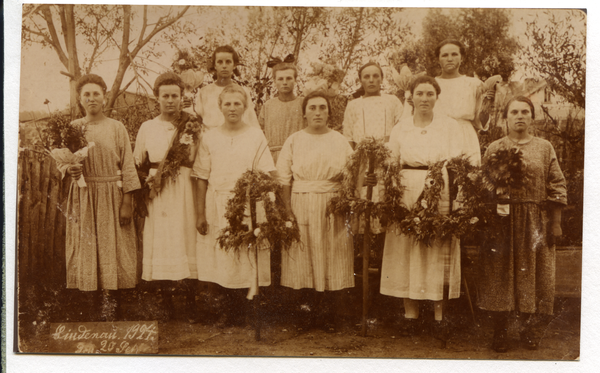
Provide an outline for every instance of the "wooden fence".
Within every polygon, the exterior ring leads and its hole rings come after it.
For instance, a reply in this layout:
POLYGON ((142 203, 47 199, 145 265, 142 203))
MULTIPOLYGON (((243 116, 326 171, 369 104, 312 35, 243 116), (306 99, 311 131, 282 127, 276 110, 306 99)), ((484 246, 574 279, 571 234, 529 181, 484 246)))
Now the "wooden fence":
POLYGON ((66 282, 65 247, 65 240, 66 218, 64 214, 66 198, 70 181, 68 177, 63 180, 61 174, 56 167, 55 161, 50 157, 36 151, 25 149, 20 152, 18 159, 18 262, 18 277, 20 286, 32 284, 56 285, 66 282))

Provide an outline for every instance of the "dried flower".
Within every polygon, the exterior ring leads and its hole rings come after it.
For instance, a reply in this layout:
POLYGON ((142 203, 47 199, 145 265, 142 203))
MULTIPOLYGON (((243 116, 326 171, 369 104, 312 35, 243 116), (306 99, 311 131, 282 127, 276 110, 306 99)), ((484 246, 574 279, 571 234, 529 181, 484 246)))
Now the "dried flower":
POLYGON ((419 217, 416 217, 412 220, 417 224, 419 224, 421 220, 420 219, 419 217))
POLYGON ((272 192, 268 192, 268 197, 271 202, 275 202, 276 201, 276 197, 274 193, 272 192))
POLYGON ((471 181, 475 181, 477 178, 477 174, 472 172, 470 173, 468 173, 467 176, 471 181))
POLYGON ((421 201, 421 207, 424 207, 422 208, 427 209, 428 205, 427 200, 423 199, 421 201))
POLYGON ((180 143, 185 145, 189 145, 193 144, 193 136, 190 134, 182 134, 180 138, 180 143))
POLYGON ((259 236, 261 232, 260 228, 256 228, 254 231, 255 238, 256 237, 258 237, 259 236))
POLYGON ((480 220, 476 217, 474 217, 470 219, 470 224, 475 224, 480 220))
POLYGON ((184 59, 180 59, 178 62, 180 66, 182 66, 186 64, 186 60, 184 59))
POLYGON ((293 226, 292 222, 290 221, 286 221, 285 225, 287 229, 288 228, 292 228, 293 226))

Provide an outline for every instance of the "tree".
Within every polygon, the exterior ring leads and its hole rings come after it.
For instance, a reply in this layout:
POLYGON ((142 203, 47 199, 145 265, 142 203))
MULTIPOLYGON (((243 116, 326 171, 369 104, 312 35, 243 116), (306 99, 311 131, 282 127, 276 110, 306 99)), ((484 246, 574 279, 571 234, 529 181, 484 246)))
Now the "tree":
MULTIPOLYGON (((119 51, 117 75, 107 96, 107 109, 112 108, 117 98, 136 80, 140 78, 137 71, 134 78, 121 89, 125 75, 129 68, 145 65, 136 61, 155 36, 179 21, 190 6, 185 7, 176 13, 171 7, 153 23, 148 22, 148 6, 143 6, 142 12, 141 28, 136 41, 131 38, 132 21, 136 13, 130 5, 34 5, 24 4, 22 24, 22 44, 26 46, 35 43, 52 48, 67 71, 62 73, 70 78, 70 99, 72 116, 76 114, 77 103, 76 83, 83 73, 88 73, 96 66, 101 55, 114 48, 119 51), (81 42, 87 49, 91 48, 91 53, 85 54, 83 68, 79 59, 81 42)), ((152 55, 152 49, 148 48, 144 51, 152 55)))
POLYGON ((408 45, 402 48, 396 56, 404 57, 405 61, 401 59, 396 63, 405 63, 415 65, 415 61, 419 61, 419 71, 426 70, 428 75, 435 76, 440 74, 438 58, 435 53, 436 46, 445 39, 457 39, 465 45, 466 53, 461 64, 461 73, 470 76, 476 75, 482 79, 499 74, 506 81, 515 68, 513 57, 518 49, 518 44, 515 38, 511 37, 508 32, 511 24, 509 11, 504 9, 489 9, 474 8, 448 11, 444 11, 440 9, 431 9, 423 21, 423 34, 417 43, 408 45))
POLYGON ((539 74, 547 83, 552 92, 557 93, 569 102, 585 110, 586 66, 586 16, 584 12, 577 10, 572 11, 564 11, 560 13, 564 17, 559 17, 555 11, 544 11, 545 20, 541 20, 538 15, 534 21, 527 23, 526 37, 531 44, 530 48, 524 49, 522 54, 523 58, 528 64, 530 69, 539 74))

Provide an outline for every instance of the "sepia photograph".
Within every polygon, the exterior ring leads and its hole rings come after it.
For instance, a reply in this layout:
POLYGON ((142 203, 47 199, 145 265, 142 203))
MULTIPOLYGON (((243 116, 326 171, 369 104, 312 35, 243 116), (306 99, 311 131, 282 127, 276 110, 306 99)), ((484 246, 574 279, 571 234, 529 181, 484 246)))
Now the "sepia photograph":
POLYGON ((14 249, 15 283, 14 341, 7 341, 6 351, 27 355, 42 354, 244 357, 501 360, 577 362, 581 358, 584 192, 587 25, 588 10, 572 8, 419 8, 364 6, 347 7, 275 6, 211 6, 100 4, 22 4, 20 18, 20 72, 18 88, 18 146, 15 175, 16 200, 14 249))

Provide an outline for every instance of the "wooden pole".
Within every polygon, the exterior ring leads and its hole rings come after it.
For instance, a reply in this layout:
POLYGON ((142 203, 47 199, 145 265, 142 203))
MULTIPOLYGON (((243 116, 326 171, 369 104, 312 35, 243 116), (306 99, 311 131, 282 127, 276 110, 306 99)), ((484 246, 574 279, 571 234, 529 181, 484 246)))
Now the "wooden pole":
MULTIPOLYGON (((260 331, 261 327, 260 316, 260 295, 258 259, 258 248, 256 244, 253 246, 254 252, 255 263, 254 264, 256 268, 256 278, 257 294, 252 298, 255 324, 255 340, 258 341, 260 340, 260 331)), ((249 207, 251 219, 251 232, 253 232, 256 226, 256 200, 250 197, 250 187, 248 187, 247 192, 247 199, 249 202, 249 207)))
MULTIPOLYGON (((364 230, 363 253, 363 302, 362 325, 361 335, 366 338, 367 332, 368 299, 369 297, 369 263, 371 239, 370 230, 370 209, 368 206, 364 214, 364 219, 365 223, 364 230)), ((372 174, 374 171, 374 155, 370 155, 368 160, 369 164, 368 169, 368 174, 372 174)), ((367 188, 367 195, 366 197, 369 202, 372 198, 373 186, 368 185, 367 188)))

